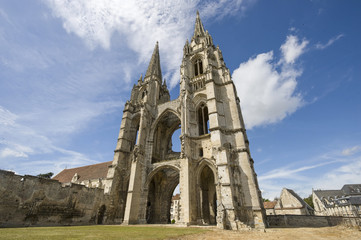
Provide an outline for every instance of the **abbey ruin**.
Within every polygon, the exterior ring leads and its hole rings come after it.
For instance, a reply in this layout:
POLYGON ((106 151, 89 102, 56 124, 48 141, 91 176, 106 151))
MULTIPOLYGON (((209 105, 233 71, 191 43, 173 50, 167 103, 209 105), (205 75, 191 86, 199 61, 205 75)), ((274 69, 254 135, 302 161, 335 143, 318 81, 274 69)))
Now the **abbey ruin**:
POLYGON ((57 175, 53 180, 35 179, 28 176, 18 176, 10 173, 0 172, 0 192, 7 195, 0 203, 0 225, 7 226, 16 218, 22 218, 24 222, 43 225, 67 223, 71 224, 108 223, 128 224, 169 223, 171 198, 178 183, 180 192, 178 225, 216 225, 222 229, 265 228, 265 214, 244 124, 239 101, 229 70, 226 66, 220 49, 214 45, 212 36, 205 30, 197 12, 194 33, 190 42, 186 42, 183 51, 183 58, 180 68, 180 93, 177 99, 170 101, 170 95, 162 76, 158 42, 155 47, 146 74, 137 81, 132 90, 130 99, 126 102, 113 161, 95 165, 72 169, 67 169, 57 175), (172 134, 180 128, 181 152, 172 152, 172 134), (61 211, 67 211, 65 215, 61 215, 61 211), (48 186, 42 189, 42 184, 48 186), (27 188, 26 194, 21 194, 27 188))

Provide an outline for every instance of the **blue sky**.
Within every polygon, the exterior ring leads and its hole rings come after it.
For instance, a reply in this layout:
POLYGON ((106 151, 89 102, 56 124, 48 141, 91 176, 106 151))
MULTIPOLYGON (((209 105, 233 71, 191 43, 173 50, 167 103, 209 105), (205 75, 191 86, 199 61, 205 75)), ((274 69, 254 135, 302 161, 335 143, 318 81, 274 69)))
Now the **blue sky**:
POLYGON ((178 95, 179 70, 184 42, 191 38, 197 9, 206 28, 212 36, 215 44, 219 45, 236 86, 247 128, 251 151, 259 181, 264 197, 271 198, 279 195, 283 187, 291 188, 304 197, 311 193, 312 189, 337 189, 346 183, 361 183, 361 56, 361 1, 260 1, 242 0, 218 1, 214 0, 160 1, 75 0, 71 1, 50 0, 0 1, 0 169, 11 170, 17 173, 34 175, 51 171, 57 173, 63 169, 112 160, 124 104, 129 97, 132 86, 146 70, 155 42, 159 41, 162 70, 174 100, 178 95))

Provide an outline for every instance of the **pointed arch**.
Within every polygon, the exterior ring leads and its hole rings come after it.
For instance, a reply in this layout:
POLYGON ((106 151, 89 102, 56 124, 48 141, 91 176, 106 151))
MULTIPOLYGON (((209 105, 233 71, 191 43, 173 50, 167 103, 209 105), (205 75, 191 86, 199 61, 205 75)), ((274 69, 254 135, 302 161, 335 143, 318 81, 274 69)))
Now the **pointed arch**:
POLYGON ((139 131, 140 123, 140 113, 136 113, 132 115, 131 120, 131 125, 129 131, 130 149, 131 152, 133 150, 135 145, 137 144, 139 131))
POLYGON ((149 174, 146 183, 147 188, 148 186, 148 193, 146 215, 146 219, 147 223, 170 223, 170 212, 171 200, 174 190, 179 183, 179 169, 171 165, 164 165, 155 169, 149 174))
POLYGON ((198 129, 199 136, 204 135, 209 133, 209 121, 208 108, 206 103, 202 102, 201 102, 196 109, 197 113, 197 117, 198 129))
POLYGON ((216 169, 214 165, 210 160, 202 159, 198 167, 197 172, 197 189, 198 195, 197 193, 198 205, 198 220, 201 224, 210 225, 214 225, 218 222, 216 220, 217 214, 217 193, 216 186, 218 182, 216 173, 216 169))
POLYGON ((177 112, 171 109, 167 108, 162 112, 152 126, 150 134, 150 141, 152 144, 152 163, 163 161, 168 159, 179 158, 180 153, 172 152, 172 136, 175 131, 181 127, 181 122, 180 117, 177 112))
POLYGON ((195 77, 203 74, 204 72, 203 55, 199 54, 198 54, 194 56, 191 60, 193 67, 193 74, 195 77))

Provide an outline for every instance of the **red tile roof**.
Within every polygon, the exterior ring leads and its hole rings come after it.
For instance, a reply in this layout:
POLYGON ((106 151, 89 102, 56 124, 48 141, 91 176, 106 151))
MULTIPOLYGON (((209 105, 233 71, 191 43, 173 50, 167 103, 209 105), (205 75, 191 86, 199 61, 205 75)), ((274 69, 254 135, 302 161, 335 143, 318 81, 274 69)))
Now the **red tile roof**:
POLYGON ((173 196, 172 199, 173 200, 180 200, 180 194, 177 194, 173 196))
POLYGON ((89 180, 91 179, 106 178, 109 166, 112 164, 112 161, 108 161, 110 162, 107 162, 91 165, 76 168, 66 169, 65 169, 56 175, 53 179, 63 183, 71 182, 71 181, 76 172, 77 173, 79 177, 79 181, 89 180))
POLYGON ((263 205, 264 203, 264 208, 267 209, 273 209, 275 206, 277 202, 278 201, 273 201, 269 202, 264 202, 263 205))

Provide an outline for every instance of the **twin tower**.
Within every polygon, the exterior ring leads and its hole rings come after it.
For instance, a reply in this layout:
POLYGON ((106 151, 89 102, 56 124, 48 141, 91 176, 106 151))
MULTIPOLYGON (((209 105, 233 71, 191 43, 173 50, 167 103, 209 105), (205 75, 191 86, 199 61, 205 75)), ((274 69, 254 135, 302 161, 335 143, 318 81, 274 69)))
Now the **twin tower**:
POLYGON ((170 101, 170 96, 166 84, 162 79, 158 43, 156 45, 144 78, 140 78, 132 90, 130 100, 126 102, 113 161, 109 169, 105 183, 105 193, 110 195, 111 202, 108 208, 108 219, 124 224, 169 223, 171 199, 174 191, 178 184, 180 193, 179 218, 178 223, 186 225, 216 225, 220 228, 237 230, 246 227, 264 228, 265 216, 260 192, 250 153, 248 141, 235 86, 231 78, 229 70, 225 65, 221 50, 214 46, 212 38, 204 28, 197 12, 194 33, 190 43, 187 41, 183 50, 183 58, 180 70, 180 94, 177 99, 170 101), (172 135, 177 129, 181 130, 180 138, 181 146, 180 152, 172 152, 172 135))

